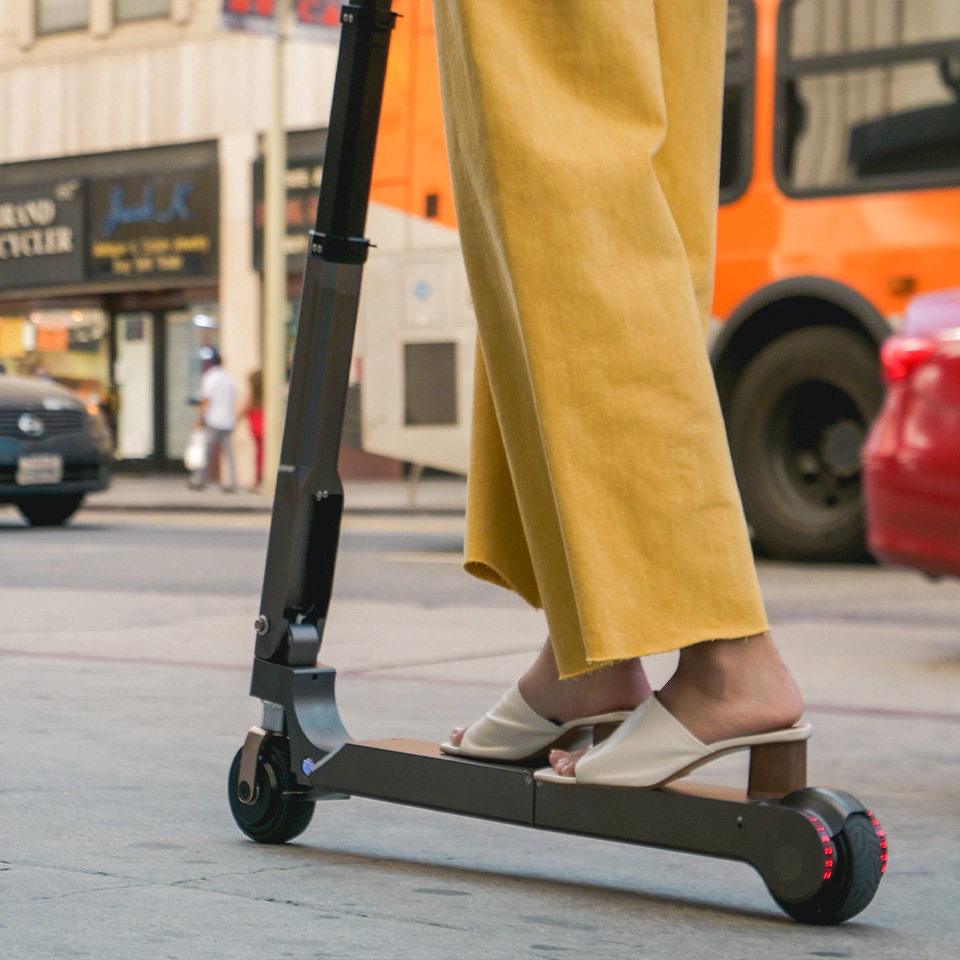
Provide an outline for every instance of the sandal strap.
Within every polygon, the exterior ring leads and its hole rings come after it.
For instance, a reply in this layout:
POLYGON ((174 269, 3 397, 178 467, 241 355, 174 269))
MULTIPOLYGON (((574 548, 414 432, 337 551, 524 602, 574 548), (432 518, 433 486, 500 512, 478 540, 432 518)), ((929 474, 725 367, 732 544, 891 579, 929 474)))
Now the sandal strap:
POLYGON ((720 741, 707 745, 694 735, 653 695, 646 700, 608 739, 588 750, 576 765, 576 782, 582 784, 635 787, 651 787, 671 779, 679 772, 703 762, 714 755, 730 750, 772 743, 790 742, 809 738, 811 730, 810 724, 800 724, 794 727, 720 741))
POLYGON ((576 782, 583 784, 634 786, 646 786, 658 783, 675 772, 709 755, 711 750, 680 723, 663 705, 655 695, 651 695, 608 739, 589 750, 577 763, 576 782))
POLYGON ((469 756, 507 759, 511 757, 532 754, 542 747, 543 743, 563 734, 563 727, 540 716, 526 702, 520 692, 518 684, 514 685, 486 715, 468 728, 461 742, 461 752, 469 756))

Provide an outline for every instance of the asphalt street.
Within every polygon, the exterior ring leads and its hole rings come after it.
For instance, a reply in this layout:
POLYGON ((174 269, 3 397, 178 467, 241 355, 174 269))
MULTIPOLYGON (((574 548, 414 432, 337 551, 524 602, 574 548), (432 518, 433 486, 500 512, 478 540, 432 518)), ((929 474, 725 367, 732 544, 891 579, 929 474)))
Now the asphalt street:
MULTIPOLYGON (((890 838, 891 864, 873 905, 841 928, 806 928, 783 916, 752 869, 740 864, 540 832, 363 800, 322 803, 305 835, 281 848, 256 845, 239 834, 226 803, 226 769, 259 711, 247 692, 267 527, 264 515, 83 513, 66 529, 27 529, 10 508, 0 512, 0 959, 147 958, 637 958, 948 957, 956 954, 960 881, 960 584, 872 566, 816 567, 761 563, 761 578, 776 637, 805 694, 814 731, 809 782, 849 790, 878 814, 890 838)), ((437 740, 453 725, 481 715, 527 664, 545 635, 541 616, 502 591, 473 581, 459 570, 463 522, 456 517, 347 516, 323 660, 338 668, 339 701, 346 726, 358 740, 400 736, 437 740)), ((738 783, 746 776, 743 759, 715 763, 696 779, 738 783)), ((674 661, 666 655, 649 664, 655 682, 667 679, 674 661)))

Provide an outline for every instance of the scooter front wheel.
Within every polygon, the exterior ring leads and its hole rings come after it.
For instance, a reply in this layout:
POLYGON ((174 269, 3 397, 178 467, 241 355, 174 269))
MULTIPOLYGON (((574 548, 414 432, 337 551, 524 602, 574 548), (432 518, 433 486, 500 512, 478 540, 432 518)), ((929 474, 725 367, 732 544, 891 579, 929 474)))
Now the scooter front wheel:
MULTIPOLYGON (((879 821, 868 812, 849 815, 837 836, 824 838, 826 858, 823 884, 813 896, 802 902, 789 902, 774 896, 782 909, 799 922, 816 925, 833 925, 841 923, 859 914, 872 900, 877 890, 887 862, 887 842, 879 821)), ((822 824, 816 828, 824 834, 822 824)))
POLYGON ((237 752, 230 769, 228 780, 228 794, 232 814, 241 831, 252 840, 262 843, 277 844, 286 842, 301 834, 309 824, 314 812, 315 802, 298 799, 293 793, 287 744, 279 738, 272 737, 264 743, 257 765, 255 798, 249 805, 241 801, 238 793, 239 775, 242 750, 237 752))

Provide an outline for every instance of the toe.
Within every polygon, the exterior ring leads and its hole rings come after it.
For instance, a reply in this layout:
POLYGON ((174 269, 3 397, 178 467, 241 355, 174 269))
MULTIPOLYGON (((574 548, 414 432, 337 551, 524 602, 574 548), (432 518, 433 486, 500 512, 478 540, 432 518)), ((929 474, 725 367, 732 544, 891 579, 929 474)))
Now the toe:
POLYGON ((581 750, 571 752, 560 750, 552 750, 549 756, 549 761, 555 772, 563 776, 567 776, 571 777, 575 776, 576 763, 583 754, 587 751, 581 750))
POLYGON ((451 732, 450 739, 450 743, 458 747, 460 746, 467 729, 466 727, 457 727, 451 732))

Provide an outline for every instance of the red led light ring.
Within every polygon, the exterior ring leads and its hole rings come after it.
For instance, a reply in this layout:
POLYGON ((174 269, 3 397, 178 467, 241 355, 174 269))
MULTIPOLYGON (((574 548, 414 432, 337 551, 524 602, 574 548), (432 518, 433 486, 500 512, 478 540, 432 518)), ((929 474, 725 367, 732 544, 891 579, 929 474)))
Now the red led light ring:
POLYGON ((879 841, 881 852, 881 874, 885 873, 888 859, 888 844, 883 830, 878 819, 869 811, 865 811, 867 816, 874 828, 879 841))
POLYGON ((832 844, 832 840, 825 827, 815 815, 807 814, 809 820, 813 823, 817 830, 820 841, 823 845, 824 861, 824 869, 821 880, 826 881, 831 878, 834 865, 834 850, 832 844))

